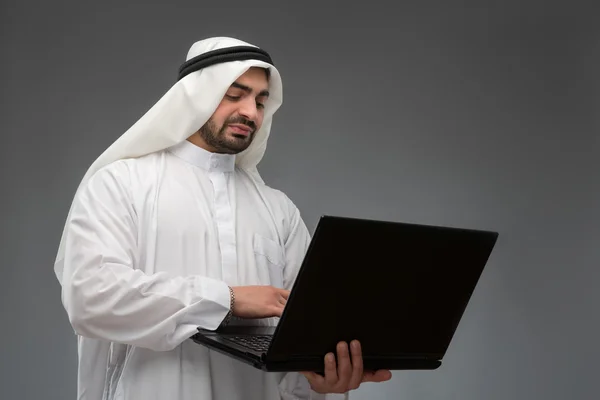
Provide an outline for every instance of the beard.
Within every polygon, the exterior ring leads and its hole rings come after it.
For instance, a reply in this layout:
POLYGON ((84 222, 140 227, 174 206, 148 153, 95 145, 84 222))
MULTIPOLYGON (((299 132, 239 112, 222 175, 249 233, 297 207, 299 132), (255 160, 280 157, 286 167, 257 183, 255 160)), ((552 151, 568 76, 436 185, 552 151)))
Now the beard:
POLYGON ((205 142, 208 145, 215 149, 215 152, 227 154, 237 154, 247 149, 253 141, 256 131, 256 126, 254 122, 242 117, 234 117, 226 120, 219 129, 211 117, 199 130, 199 134, 205 142), (226 130, 230 124, 243 124, 251 128, 251 132, 247 136, 232 134, 230 138, 226 136, 226 130))

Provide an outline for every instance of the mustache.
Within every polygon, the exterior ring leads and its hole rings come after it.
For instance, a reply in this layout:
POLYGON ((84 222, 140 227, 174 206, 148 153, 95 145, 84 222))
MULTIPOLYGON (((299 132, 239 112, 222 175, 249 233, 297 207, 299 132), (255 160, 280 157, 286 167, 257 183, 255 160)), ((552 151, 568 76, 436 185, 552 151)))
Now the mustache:
POLYGON ((256 125, 253 121, 243 117, 233 117, 226 120, 224 125, 237 124, 242 124, 247 126, 252 129, 253 132, 256 131, 256 125))

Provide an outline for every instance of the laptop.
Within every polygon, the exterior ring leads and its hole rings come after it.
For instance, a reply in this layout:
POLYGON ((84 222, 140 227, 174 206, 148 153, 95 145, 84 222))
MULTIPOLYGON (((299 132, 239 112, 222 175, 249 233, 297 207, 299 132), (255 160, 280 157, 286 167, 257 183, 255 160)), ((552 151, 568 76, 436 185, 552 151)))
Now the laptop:
POLYGON ((283 312, 276 326, 234 325, 215 330, 200 329, 190 338, 195 342, 257 368, 270 372, 311 371, 323 374, 325 353, 335 352, 337 342, 357 340, 361 342, 364 368, 368 370, 433 370, 439 368, 496 242, 498 232, 325 215, 320 218, 283 312))

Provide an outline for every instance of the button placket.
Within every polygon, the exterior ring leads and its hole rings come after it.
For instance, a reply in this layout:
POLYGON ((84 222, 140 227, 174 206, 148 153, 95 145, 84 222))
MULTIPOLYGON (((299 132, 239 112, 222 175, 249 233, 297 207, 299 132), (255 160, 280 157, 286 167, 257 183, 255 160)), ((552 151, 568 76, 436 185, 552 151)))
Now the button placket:
MULTIPOLYGON (((217 226, 222 263, 222 272, 223 280, 230 285, 237 285, 238 278, 237 275, 237 256, 235 238, 235 231, 233 225, 233 214, 228 189, 226 173, 214 171, 209 174, 214 189, 215 199, 215 217, 217 226)), ((215 168, 218 167, 218 160, 211 160, 211 167, 215 168)))

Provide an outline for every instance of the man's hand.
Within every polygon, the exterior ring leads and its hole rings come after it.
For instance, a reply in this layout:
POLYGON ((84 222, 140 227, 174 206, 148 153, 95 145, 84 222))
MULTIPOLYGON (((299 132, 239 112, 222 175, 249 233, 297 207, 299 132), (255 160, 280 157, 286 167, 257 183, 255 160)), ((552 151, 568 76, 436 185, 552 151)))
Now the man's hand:
POLYGON ((258 318, 281 317, 285 305, 289 296, 290 291, 270 286, 239 286, 237 287, 232 287, 234 294, 233 315, 242 318, 258 318))
POLYGON ((358 341, 351 341, 351 360, 348 345, 344 342, 337 343, 337 354, 338 364, 336 368, 335 356, 331 353, 326 355, 324 369, 325 377, 313 372, 303 372, 303 374, 308 380, 313 391, 323 394, 328 393, 345 393, 351 390, 357 389, 363 382, 383 382, 391 379, 391 372, 387 370, 371 371, 363 371, 362 350, 358 341))

